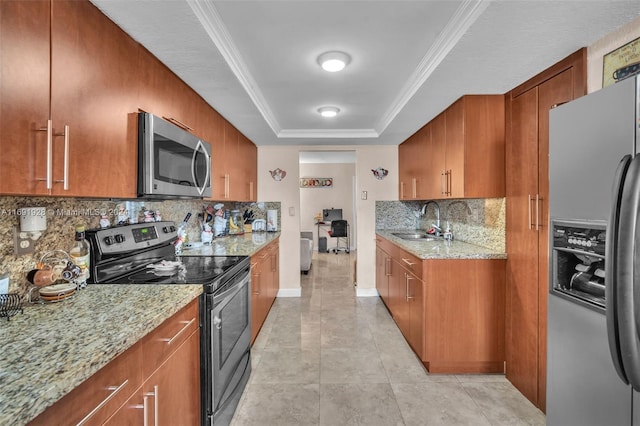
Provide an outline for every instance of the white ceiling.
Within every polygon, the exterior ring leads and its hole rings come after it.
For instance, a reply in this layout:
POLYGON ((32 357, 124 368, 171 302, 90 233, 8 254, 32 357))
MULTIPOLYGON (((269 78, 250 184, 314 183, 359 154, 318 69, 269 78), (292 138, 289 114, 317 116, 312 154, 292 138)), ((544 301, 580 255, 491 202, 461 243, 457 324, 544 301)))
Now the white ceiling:
POLYGON ((513 0, 476 1, 466 0, 349 0, 225 0, 90 0, 109 17, 162 61, 244 134, 258 145, 324 145, 399 144, 463 94, 504 93, 561 59, 640 16, 639 1, 513 0), (331 50, 342 50, 353 56, 350 65, 341 73, 327 73, 318 66, 316 59, 319 54, 331 50), (323 105, 337 105, 342 111, 333 119, 322 119, 316 110, 323 105))

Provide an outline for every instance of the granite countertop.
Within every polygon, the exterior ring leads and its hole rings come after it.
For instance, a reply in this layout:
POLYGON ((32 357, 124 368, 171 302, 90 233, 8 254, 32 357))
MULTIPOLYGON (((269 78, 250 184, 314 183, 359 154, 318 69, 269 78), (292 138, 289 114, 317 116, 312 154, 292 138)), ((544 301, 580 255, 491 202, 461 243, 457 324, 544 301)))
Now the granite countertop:
POLYGON ((0 424, 22 425, 30 421, 134 344, 202 293, 202 285, 90 285, 86 289, 78 292, 74 297, 57 303, 25 305, 24 313, 11 317, 10 321, 0 317, 0 424))
POLYGON ((231 235, 215 238, 211 244, 204 245, 196 243, 199 246, 192 248, 185 247, 182 252, 182 256, 251 256, 280 236, 280 232, 254 232, 241 235, 231 235))
POLYGON ((506 259, 506 253, 493 250, 485 247, 456 240, 450 241, 446 241, 440 238, 431 241, 417 240, 406 240, 393 235, 394 232, 412 232, 406 230, 377 230, 376 234, 388 240, 414 255, 422 259, 506 259))

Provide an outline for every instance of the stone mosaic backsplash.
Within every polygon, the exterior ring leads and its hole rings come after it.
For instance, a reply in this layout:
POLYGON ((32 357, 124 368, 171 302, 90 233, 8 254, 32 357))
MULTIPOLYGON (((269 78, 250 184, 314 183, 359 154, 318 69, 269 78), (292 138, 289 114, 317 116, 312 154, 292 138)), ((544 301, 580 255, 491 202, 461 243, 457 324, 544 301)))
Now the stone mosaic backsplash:
MULTIPOLYGON (((440 200, 436 201, 440 209, 440 220, 443 231, 449 221, 455 239, 465 242, 482 246, 498 251, 505 251, 505 227, 506 203, 504 197, 495 199, 468 199, 440 200)), ((410 230, 417 229, 428 230, 436 219, 435 206, 430 203, 424 216, 420 214, 422 207, 426 201, 376 201, 376 230, 397 229, 405 229, 410 230)))
POLYGON ((278 224, 281 224, 281 207, 279 202, 246 203, 200 200, 178 200, 146 201, 140 200, 118 201, 98 199, 94 200, 74 198, 36 197, 21 197, 8 196, 0 198, 0 275, 9 274, 10 280, 10 293, 24 294, 27 288, 26 273, 33 268, 44 254, 52 250, 63 250, 68 251, 73 242, 76 226, 82 224, 88 229, 99 228, 101 218, 108 220, 111 226, 117 225, 121 206, 127 211, 130 220, 144 220, 144 211, 160 212, 161 219, 181 223, 188 212, 193 213, 186 229, 192 242, 200 240, 200 227, 197 215, 202 211, 204 206, 220 203, 224 204, 224 209, 237 209, 243 212, 247 209, 252 212, 255 219, 266 219, 267 210, 272 209, 278 210, 278 224), (19 226, 19 209, 27 207, 44 207, 47 219, 47 229, 34 244, 34 253, 20 256, 15 256, 14 245, 14 228, 19 226))

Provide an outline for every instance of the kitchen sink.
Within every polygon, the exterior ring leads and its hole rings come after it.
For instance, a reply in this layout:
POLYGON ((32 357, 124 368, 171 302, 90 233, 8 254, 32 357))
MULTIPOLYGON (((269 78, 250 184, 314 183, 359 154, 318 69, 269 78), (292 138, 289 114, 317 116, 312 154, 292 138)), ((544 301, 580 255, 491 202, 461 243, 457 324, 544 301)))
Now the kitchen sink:
POLYGON ((391 235, 407 240, 432 241, 436 239, 434 236, 425 232, 396 232, 391 235))

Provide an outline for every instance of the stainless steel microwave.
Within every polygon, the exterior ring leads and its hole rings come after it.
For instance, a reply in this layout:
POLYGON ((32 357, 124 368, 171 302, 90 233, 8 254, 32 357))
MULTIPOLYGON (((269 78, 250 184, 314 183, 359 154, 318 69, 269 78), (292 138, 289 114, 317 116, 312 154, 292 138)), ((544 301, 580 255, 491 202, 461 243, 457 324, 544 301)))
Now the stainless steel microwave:
POLYGON ((138 116, 138 196, 146 198, 199 198, 210 197, 212 193, 211 180, 211 145, 187 131, 168 121, 149 113, 141 112, 138 116))

